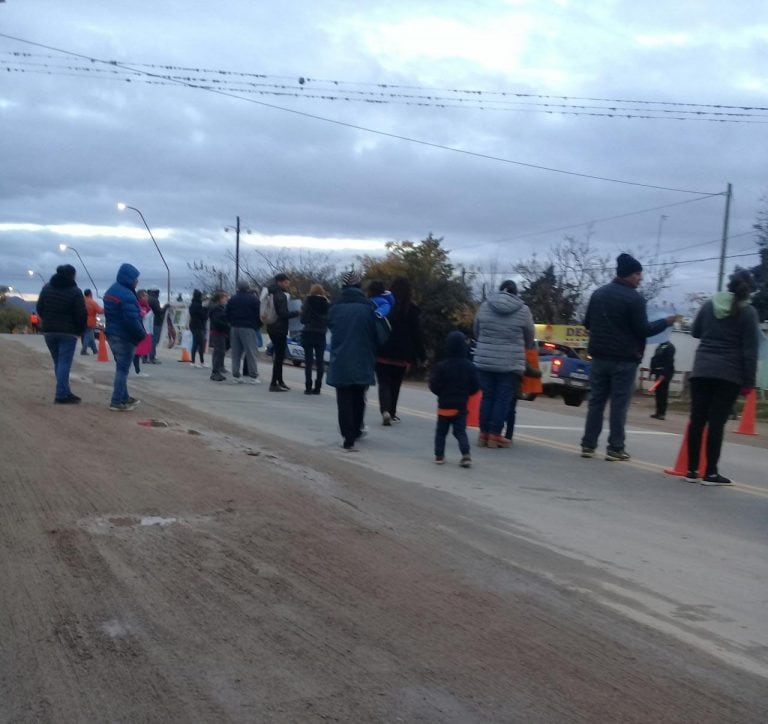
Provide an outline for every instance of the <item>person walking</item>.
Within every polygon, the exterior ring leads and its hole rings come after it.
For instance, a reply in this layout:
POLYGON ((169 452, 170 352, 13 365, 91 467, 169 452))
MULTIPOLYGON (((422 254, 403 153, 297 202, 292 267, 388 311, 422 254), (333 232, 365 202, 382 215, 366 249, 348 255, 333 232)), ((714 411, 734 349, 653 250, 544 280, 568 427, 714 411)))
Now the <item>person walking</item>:
POLYGON ((231 364, 233 380, 237 383, 242 383, 241 372, 241 359, 244 354, 247 364, 247 374, 245 378, 250 384, 260 384, 257 359, 258 345, 256 332, 261 324, 260 317, 260 302, 258 297, 252 290, 247 280, 239 280, 236 293, 227 301, 226 306, 227 319, 230 325, 229 334, 231 353, 231 364))
POLYGON ((605 406, 610 401, 609 434, 605 460, 612 462, 628 461, 630 456, 625 449, 625 429, 627 414, 635 386, 638 366, 644 354, 646 339, 659 333, 673 324, 678 316, 672 315, 652 322, 648 321, 645 300, 637 290, 642 280, 642 264, 628 253, 622 253, 617 258, 616 276, 611 282, 596 290, 588 302, 584 325, 590 333, 588 351, 592 358, 589 405, 581 445, 581 457, 593 458, 602 429, 605 406))
POLYGON ((210 326, 209 338, 212 351, 212 371, 210 377, 211 381, 225 381, 225 358, 227 342, 230 328, 227 316, 226 305, 229 297, 224 291, 216 291, 212 296, 208 311, 210 326))
POLYGON ((467 339, 461 331, 453 331, 446 337, 445 358, 437 363, 430 374, 429 388, 437 397, 438 407, 434 446, 435 464, 445 464, 445 448, 447 433, 451 428, 458 443, 461 455, 460 466, 471 467, 470 445, 466 430, 468 398, 479 390, 479 381, 476 369, 470 360, 467 339))
POLYGON ((195 289, 192 296, 192 300, 188 308, 189 316, 189 329, 192 335, 191 358, 194 367, 202 368, 206 367, 204 360, 205 344, 205 336, 208 317, 208 312, 203 305, 203 296, 201 290, 195 289), (195 361, 198 354, 200 360, 199 364, 195 361))
POLYGON ((149 359, 149 364, 161 364, 161 362, 157 357, 157 347, 161 339, 165 315, 169 308, 170 304, 161 305, 159 298, 161 291, 157 288, 152 288, 148 290, 148 301, 153 314, 153 339, 149 359))
POLYGON ((102 314, 104 310, 93 297, 90 289, 85 289, 83 293, 85 301, 87 316, 86 330, 83 335, 82 340, 81 355, 87 355, 89 349, 96 355, 98 351, 95 339, 95 330, 97 326, 97 315, 102 314))
POLYGON ((287 342, 289 319, 299 316, 300 311, 289 311, 288 304, 288 297, 286 292, 290 285, 290 279, 287 274, 280 273, 275 276, 274 281, 268 288, 268 293, 272 298, 276 319, 267 325, 267 331, 273 346, 273 362, 271 383, 269 389, 273 392, 280 392, 289 390, 283 379, 283 366, 287 348, 287 342))
POLYGON ((650 362, 650 376, 657 380, 654 391, 655 399, 655 413, 650 416, 658 420, 665 420, 670 384, 675 372, 674 364, 675 358, 675 346, 670 342, 666 341, 659 344, 650 362))
POLYGON ((324 357, 326 345, 326 334, 328 327, 328 315, 330 304, 324 289, 321 284, 313 284, 302 306, 300 317, 303 327, 301 334, 301 341, 304 352, 305 376, 305 394, 320 394, 324 370, 324 357), (317 370, 314 385, 312 379, 312 371, 314 365, 317 370))
POLYGON ((750 296, 755 288, 754 279, 748 270, 737 270, 729 279, 727 291, 717 293, 699 309, 690 334, 700 340, 690 378, 691 403, 688 436, 688 458, 690 470, 685 475, 685 481, 711 486, 731 485, 732 481, 718 472, 725 424, 739 393, 746 395, 755 387, 759 344, 759 328, 757 311, 750 303, 750 296), (707 426, 706 471, 700 471, 695 468, 700 458, 703 432, 707 426))
POLYGON ((41 320, 44 339, 53 361, 56 383, 54 404, 76 404, 81 402, 81 398, 72 393, 70 386, 70 372, 78 340, 85 331, 87 322, 87 311, 84 297, 75 280, 76 270, 71 264, 57 266, 56 272, 43 287, 39 295, 36 307, 36 311, 41 320))
POLYGON ((145 331, 145 336, 136 346, 134 351, 133 362, 135 372, 138 376, 149 377, 149 374, 141 371, 141 362, 146 361, 151 350, 153 335, 152 311, 150 307, 146 290, 142 289, 136 292, 136 296, 139 304, 141 320, 145 331))
POLYGON ((136 347, 147 335, 142 321, 140 307, 135 291, 140 274, 139 270, 128 262, 119 267, 116 277, 116 281, 103 296, 106 322, 105 329, 106 337, 115 361, 115 371, 111 401, 109 409, 113 411, 128 411, 134 409, 141 401, 128 395, 127 380, 136 347))
POLYGON ((374 305, 361 290, 362 279, 356 271, 352 270, 341 276, 342 289, 339 298, 331 304, 328 319, 328 326, 331 333, 330 363, 326 382, 336 390, 338 421, 343 441, 342 446, 345 451, 354 452, 358 449, 355 444, 362 434, 366 403, 365 394, 368 387, 375 383, 376 352, 378 343, 374 305))
POLYGON ((480 410, 478 446, 493 448, 505 448, 512 446, 512 440, 501 435, 509 415, 511 401, 518 391, 526 365, 525 351, 534 344, 534 322, 530 310, 517 295, 517 286, 513 280, 504 280, 497 291, 481 303, 474 321, 474 335, 477 340, 474 357, 482 391, 480 410))
POLYGON ((397 412, 400 391, 404 377, 410 367, 426 358, 423 341, 419 308, 413 301, 410 281, 403 276, 393 281, 388 298, 394 297, 394 303, 387 317, 391 327, 389 339, 378 349, 376 367, 380 412, 383 426, 401 422, 397 412))

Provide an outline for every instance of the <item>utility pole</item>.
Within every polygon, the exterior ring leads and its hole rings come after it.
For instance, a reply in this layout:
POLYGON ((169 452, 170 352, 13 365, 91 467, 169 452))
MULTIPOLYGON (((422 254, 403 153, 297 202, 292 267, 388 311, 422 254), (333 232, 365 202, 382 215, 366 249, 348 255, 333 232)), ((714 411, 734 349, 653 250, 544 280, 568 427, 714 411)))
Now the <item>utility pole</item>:
POLYGON ((718 276, 717 291, 722 291, 727 243, 729 227, 729 219, 732 194, 732 183, 727 183, 726 199, 720 257, 718 276))
POLYGON ((240 218, 238 215, 236 218, 236 226, 235 230, 236 234, 235 266, 235 289, 239 281, 239 272, 240 264, 239 266, 240 243, 240 218))

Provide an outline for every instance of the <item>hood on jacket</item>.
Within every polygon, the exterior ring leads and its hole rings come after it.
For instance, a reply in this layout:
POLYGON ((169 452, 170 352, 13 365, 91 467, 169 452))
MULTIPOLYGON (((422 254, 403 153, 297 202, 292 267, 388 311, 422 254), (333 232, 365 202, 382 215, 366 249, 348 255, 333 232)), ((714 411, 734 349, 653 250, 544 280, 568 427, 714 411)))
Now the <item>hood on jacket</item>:
POLYGON ((518 297, 506 292, 497 292, 487 298, 488 305, 496 314, 508 315, 517 311, 524 306, 524 302, 518 297))
POLYGON ((56 273, 50 278, 49 283, 53 288, 66 288, 76 286, 75 275, 76 275, 76 271, 74 267, 68 264, 57 267, 56 273))
POLYGON ((116 281, 122 285, 132 288, 134 287, 140 275, 139 270, 129 263, 124 263, 119 267, 117 274, 116 281))
POLYGON ((467 338, 461 331, 453 331, 447 335, 445 346, 445 357, 463 358, 468 356, 467 338))

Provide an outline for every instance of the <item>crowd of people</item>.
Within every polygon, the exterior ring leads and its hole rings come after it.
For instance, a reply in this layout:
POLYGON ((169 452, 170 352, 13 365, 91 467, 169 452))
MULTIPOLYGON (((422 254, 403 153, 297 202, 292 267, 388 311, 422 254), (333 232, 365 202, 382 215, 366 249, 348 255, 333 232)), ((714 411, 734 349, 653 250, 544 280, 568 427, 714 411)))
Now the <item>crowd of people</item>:
MULTIPOLYGON (((358 440, 367 433, 364 423, 368 388, 377 386, 381 424, 387 428, 400 422, 397 409, 401 387, 408 370, 426 361, 419 307, 414 303, 408 278, 393 279, 390 285, 372 279, 364 286, 361 274, 351 270, 342 275, 340 295, 332 301, 320 284, 313 284, 299 311, 289 300, 290 277, 279 272, 259 296, 248 281, 239 281, 234 296, 217 290, 205 306, 202 293, 195 289, 189 309, 192 364, 204 368, 206 347, 212 351, 211 381, 224 382, 230 373, 235 383, 260 384, 258 355, 264 327, 272 343, 271 393, 290 390, 282 376, 291 319, 299 317, 305 364, 305 395, 320 395, 325 372, 326 339, 330 331, 330 358, 325 383, 334 388, 343 451, 356 452, 358 440), (225 367, 227 349, 231 349, 231 374, 225 367)), ((513 444, 517 399, 523 377, 531 373, 526 354, 535 346, 533 317, 512 280, 505 281, 479 305, 471 332, 452 331, 445 341, 443 356, 432 365, 428 388, 438 397, 433 461, 443 465, 448 431, 458 440, 461 467, 469 467, 472 461, 467 429, 469 399, 480 390, 478 447, 507 448, 513 444), (475 340, 474 355, 470 350, 470 336, 475 340)), ((140 270, 126 262, 105 294, 103 310, 88 291, 80 292, 72 265, 61 265, 40 292, 37 310, 56 374, 55 404, 77 404, 82 400, 70 390, 69 377, 78 338, 84 355, 96 350, 94 337, 97 315, 104 313, 106 338, 116 364, 109 410, 129 411, 141 402, 128 393, 127 382, 131 365, 141 375, 141 363, 160 364, 157 353, 167 307, 160 306, 158 290, 137 290, 140 270)), ((728 287, 703 305, 693 324, 692 335, 700 340, 690 378, 691 407, 686 481, 725 486, 732 482, 718 471, 724 425, 738 396, 755 387, 759 339, 758 316, 749 301, 755 286, 749 272, 741 270, 731 276, 728 287), (697 470, 704 429, 708 429, 705 470, 697 470)), ((642 264, 629 254, 620 254, 614 279, 591 294, 585 317, 592 366, 590 394, 580 456, 594 458, 603 426, 606 406, 611 403, 605 461, 620 462, 631 459, 625 447, 626 418, 647 340, 675 323, 675 314, 649 322, 644 298, 637 292, 642 280, 642 264)), ((656 419, 665 419, 669 380, 674 373, 674 349, 661 346, 650 371, 657 377, 656 419)))

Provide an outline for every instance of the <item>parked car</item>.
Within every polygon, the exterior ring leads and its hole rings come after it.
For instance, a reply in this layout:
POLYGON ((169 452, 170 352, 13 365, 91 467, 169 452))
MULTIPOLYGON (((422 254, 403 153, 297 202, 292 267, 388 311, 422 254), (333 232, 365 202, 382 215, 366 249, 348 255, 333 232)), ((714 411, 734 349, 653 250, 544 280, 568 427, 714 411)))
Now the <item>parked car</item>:
POLYGON ((576 350, 566 345, 546 341, 538 341, 540 368, 542 372, 542 383, 544 394, 550 397, 561 395, 566 405, 571 406, 580 406, 589 394, 591 367, 591 362, 581 357, 576 350))
MULTIPOLYGON (((299 367, 304 364, 304 350, 299 337, 288 337, 287 343, 285 360, 291 362, 294 366, 299 367)), ((325 364, 328 365, 330 361, 330 345, 326 344, 324 359, 325 364)), ((273 345, 270 341, 266 348, 266 353, 269 357, 273 355, 273 345)))

